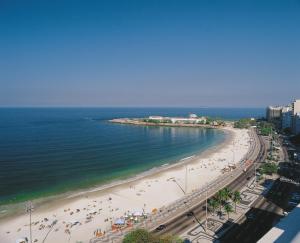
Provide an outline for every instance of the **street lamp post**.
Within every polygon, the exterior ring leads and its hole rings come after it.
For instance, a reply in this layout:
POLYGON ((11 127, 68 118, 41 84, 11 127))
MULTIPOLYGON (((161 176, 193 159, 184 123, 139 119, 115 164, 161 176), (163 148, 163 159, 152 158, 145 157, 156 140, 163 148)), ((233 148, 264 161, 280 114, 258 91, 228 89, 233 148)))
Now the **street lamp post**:
POLYGON ((208 188, 207 187, 206 194, 206 216, 205 227, 205 231, 207 231, 207 219, 208 221, 207 215, 208 211, 207 213, 208 209, 207 211, 207 192, 208 188))
POLYGON ((233 139, 233 146, 232 150, 233 154, 233 162, 232 162, 234 166, 235 162, 235 153, 234 149, 235 145, 235 141, 233 139))
POLYGON ((254 163, 254 172, 255 182, 255 186, 257 184, 256 171, 256 163, 254 163))
POLYGON ((187 183, 188 176, 187 165, 185 165, 185 188, 184 193, 186 196, 187 190, 187 185, 188 181, 187 183))
POLYGON ((26 205, 26 212, 29 213, 30 218, 29 216, 30 225, 29 223, 30 231, 30 243, 32 243, 32 225, 31 220, 32 222, 31 218, 33 209, 34 209, 33 205, 31 201, 29 201, 26 205))

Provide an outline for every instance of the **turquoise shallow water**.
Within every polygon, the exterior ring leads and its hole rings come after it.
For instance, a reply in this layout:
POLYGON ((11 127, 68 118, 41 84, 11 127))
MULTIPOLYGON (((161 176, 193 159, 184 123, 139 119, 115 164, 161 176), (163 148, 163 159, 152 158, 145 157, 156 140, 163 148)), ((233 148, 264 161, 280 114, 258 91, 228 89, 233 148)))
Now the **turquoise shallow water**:
POLYGON ((107 121, 110 119, 120 117, 142 117, 150 115, 187 115, 189 111, 195 112, 201 115, 209 115, 222 116, 229 119, 251 116, 261 116, 262 111, 258 109, 240 110, 187 109, 137 108, 2 108, 0 114, 0 204, 23 201, 30 199, 93 186, 118 178, 124 178, 142 171, 192 155, 222 142, 226 135, 221 131, 214 129, 151 127, 111 124, 107 121))

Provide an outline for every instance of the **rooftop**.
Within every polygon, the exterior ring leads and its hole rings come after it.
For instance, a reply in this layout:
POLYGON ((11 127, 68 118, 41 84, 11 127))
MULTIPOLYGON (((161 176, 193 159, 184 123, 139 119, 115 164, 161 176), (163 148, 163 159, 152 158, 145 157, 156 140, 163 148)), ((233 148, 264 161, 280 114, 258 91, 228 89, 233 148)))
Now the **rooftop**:
POLYGON ((293 243, 300 242, 300 226, 299 222, 300 216, 300 203, 294 210, 289 213, 289 215, 284 218, 278 223, 259 240, 258 243, 270 243, 268 242, 284 243, 289 242, 293 243))

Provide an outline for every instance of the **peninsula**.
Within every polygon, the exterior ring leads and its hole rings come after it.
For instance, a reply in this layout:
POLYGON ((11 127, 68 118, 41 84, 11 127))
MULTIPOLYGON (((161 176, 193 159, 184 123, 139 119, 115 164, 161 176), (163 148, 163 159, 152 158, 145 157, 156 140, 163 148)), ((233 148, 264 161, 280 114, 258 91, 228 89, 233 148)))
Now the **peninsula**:
POLYGON ((110 122, 124 124, 138 125, 155 126, 166 126, 189 127, 198 127, 213 128, 222 127, 226 126, 226 122, 220 119, 202 116, 200 117, 195 114, 189 114, 189 117, 174 117, 154 116, 150 116, 147 118, 119 118, 110 120, 110 122))

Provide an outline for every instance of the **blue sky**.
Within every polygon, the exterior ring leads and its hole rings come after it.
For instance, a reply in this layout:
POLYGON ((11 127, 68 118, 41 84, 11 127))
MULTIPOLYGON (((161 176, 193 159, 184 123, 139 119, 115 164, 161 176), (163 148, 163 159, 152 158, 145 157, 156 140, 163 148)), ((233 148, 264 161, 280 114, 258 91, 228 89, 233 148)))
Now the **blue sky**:
POLYGON ((190 1, 144 0, 130 1, 70 1, 58 0, 44 1, 0 0, 0 106, 179 106, 254 107, 263 107, 269 104, 278 104, 287 103, 296 98, 300 98, 300 0, 220 1, 212 0, 190 1))

